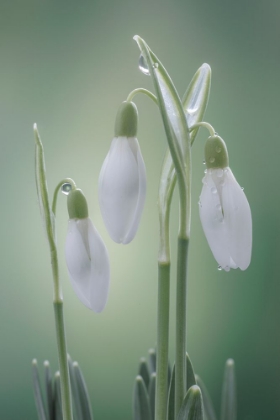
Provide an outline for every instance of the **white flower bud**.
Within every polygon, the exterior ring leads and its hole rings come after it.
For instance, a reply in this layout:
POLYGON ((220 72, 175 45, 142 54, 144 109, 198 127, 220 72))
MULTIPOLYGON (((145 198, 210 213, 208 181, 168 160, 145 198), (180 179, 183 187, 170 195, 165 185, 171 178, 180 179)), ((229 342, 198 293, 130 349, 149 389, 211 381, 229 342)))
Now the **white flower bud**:
POLYGON ((130 242, 134 237, 137 231, 145 201, 146 189, 146 171, 140 148, 136 137, 122 137, 120 136, 113 139, 109 152, 104 162, 100 173, 99 182, 99 202, 104 222, 111 237, 115 242, 126 244, 130 242))
POLYGON ((221 268, 228 271, 232 268, 239 268, 244 271, 249 265, 251 260, 252 238, 252 220, 250 207, 243 190, 236 180, 230 168, 217 168, 207 169, 203 182, 203 188, 200 198, 199 207, 200 217, 203 229, 209 245, 216 260, 221 268))
POLYGON ((108 253, 102 239, 89 218, 78 219, 76 218, 69 220, 65 251, 66 261, 71 282, 74 290, 81 302, 90 309, 96 312, 101 312, 104 308, 106 304, 109 290, 110 272, 108 253))

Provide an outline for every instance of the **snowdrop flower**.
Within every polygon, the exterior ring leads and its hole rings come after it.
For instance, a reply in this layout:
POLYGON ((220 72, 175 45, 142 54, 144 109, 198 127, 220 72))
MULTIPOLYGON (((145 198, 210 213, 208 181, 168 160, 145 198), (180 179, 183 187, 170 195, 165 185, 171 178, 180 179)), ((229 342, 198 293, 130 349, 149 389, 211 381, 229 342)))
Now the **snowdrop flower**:
POLYGON ((244 271, 249 265, 251 259, 252 237, 252 221, 250 207, 243 190, 238 183, 229 167, 227 149, 225 143, 219 136, 216 135, 208 138, 205 148, 205 162, 207 167, 203 181, 203 186, 199 204, 200 217, 203 229, 209 245, 215 258, 221 269, 228 271, 232 268, 239 268, 244 271))
POLYGON ((76 189, 69 192, 67 201, 69 216, 69 220, 65 251, 67 265, 71 283, 76 294, 83 304, 95 312, 101 312, 105 307, 107 300, 109 287, 110 273, 109 260, 107 250, 99 234, 88 217, 88 210, 86 200, 81 190, 76 189))
POLYGON ((146 192, 146 171, 138 141, 136 137, 137 131, 138 116, 137 109, 134 103, 130 102, 123 102, 120 107, 116 118, 115 129, 115 136, 112 141, 110 149, 104 162, 99 177, 99 202, 104 222, 111 237, 115 242, 126 244, 132 241, 137 231, 144 205, 146 192))

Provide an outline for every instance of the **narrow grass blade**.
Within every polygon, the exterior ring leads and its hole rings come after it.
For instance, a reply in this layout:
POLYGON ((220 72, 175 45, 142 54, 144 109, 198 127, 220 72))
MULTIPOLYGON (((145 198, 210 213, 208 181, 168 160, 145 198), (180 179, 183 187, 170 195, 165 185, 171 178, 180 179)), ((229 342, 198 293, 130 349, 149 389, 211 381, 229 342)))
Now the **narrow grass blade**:
POLYGON ((44 361, 45 377, 45 388, 46 392, 47 408, 47 418, 50 420, 55 420, 54 415, 54 399, 52 383, 52 377, 50 367, 50 365, 48 361, 44 361))
POLYGON ((225 365, 224 378, 222 391, 221 414, 221 420, 237 420, 237 409, 236 394, 235 371, 234 363, 233 359, 228 359, 225 365))
POLYGON ((55 373, 54 385, 54 389, 55 399, 54 397, 55 405, 54 412, 55 410, 55 420, 63 420, 62 412, 61 393, 60 377, 60 373, 58 372, 55 373))
POLYGON ((148 391, 150 406, 152 418, 153 420, 155 417, 155 402, 156 384, 156 373, 152 373, 150 377, 150 379, 148 391))
POLYGON ((174 420, 175 414, 175 365, 174 365, 172 370, 171 379, 169 387, 168 400, 168 406, 167 415, 168 419, 166 420, 174 420))
POLYGON ((204 412, 204 420, 217 420, 217 419, 213 405, 210 395, 206 387, 201 378, 197 375, 196 376, 196 381, 198 386, 200 387, 202 395, 204 412))
POLYGON ((68 354, 68 363, 70 380, 71 388, 72 399, 73 409, 73 414, 74 420, 78 420, 83 419, 82 414, 82 409, 78 390, 75 372, 74 371, 73 363, 71 358, 68 354))
POLYGON ((195 386, 190 387, 183 402, 182 406, 178 414, 177 420, 203 420, 203 414, 202 397, 200 389, 197 385, 193 385, 195 386))
POLYGON ((33 386, 35 402, 37 410, 39 420, 47 420, 46 414, 43 402, 41 387, 39 377, 37 360, 35 358, 32 362, 32 372, 33 386))
POLYGON ((73 365, 74 370, 76 379, 78 393, 82 411, 82 418, 77 420, 93 420, 93 416, 90 401, 86 384, 85 380, 77 362, 74 362, 73 365))
POLYGON ((157 372, 156 371, 156 353, 155 349, 151 348, 149 351, 149 365, 151 373, 157 372))
POLYGON ((147 390, 144 382, 141 376, 137 375, 134 388, 133 403, 133 419, 136 420, 152 420, 151 410, 147 390))
POLYGON ((146 386, 147 391, 149 388, 150 377, 150 373, 149 368, 147 362, 145 358, 141 358, 140 361, 138 372, 138 373, 143 379, 146 386))
POLYGON ((192 364, 190 359, 188 353, 186 353, 186 359, 187 377, 187 390, 194 385, 198 384, 196 382, 196 381, 194 372, 192 364))

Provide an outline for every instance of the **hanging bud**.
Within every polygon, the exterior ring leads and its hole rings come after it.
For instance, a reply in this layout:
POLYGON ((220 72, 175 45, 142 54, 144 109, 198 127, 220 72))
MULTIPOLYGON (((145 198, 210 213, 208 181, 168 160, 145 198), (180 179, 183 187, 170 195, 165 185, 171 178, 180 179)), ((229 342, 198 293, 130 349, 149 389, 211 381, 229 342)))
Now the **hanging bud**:
POLYGON ((205 158, 206 168, 205 175, 202 181, 203 185, 199 203, 199 209, 202 226, 206 237, 213 254, 221 269, 228 271, 232 268, 239 268, 244 271, 249 265, 251 260, 252 238, 252 218, 249 204, 243 190, 236 180, 229 166, 228 154, 225 142, 219 136, 215 135, 208 138, 205 148, 205 158))
POLYGON ((136 137, 137 133, 138 116, 137 109, 134 103, 130 102, 123 102, 118 111, 115 124, 115 136, 112 141, 110 149, 104 162, 99 177, 99 202, 104 222, 111 237, 115 242, 126 244, 130 242, 134 237, 137 231, 144 205, 146 192, 146 171, 138 141, 136 137))
POLYGON ((68 194, 67 201, 69 217, 68 230, 65 249, 66 261, 71 282, 74 290, 81 302, 90 309, 96 312, 101 312, 105 307, 107 300, 109 287, 110 273, 109 260, 107 250, 103 241, 88 216, 88 209, 86 200, 81 190, 75 189, 68 194))

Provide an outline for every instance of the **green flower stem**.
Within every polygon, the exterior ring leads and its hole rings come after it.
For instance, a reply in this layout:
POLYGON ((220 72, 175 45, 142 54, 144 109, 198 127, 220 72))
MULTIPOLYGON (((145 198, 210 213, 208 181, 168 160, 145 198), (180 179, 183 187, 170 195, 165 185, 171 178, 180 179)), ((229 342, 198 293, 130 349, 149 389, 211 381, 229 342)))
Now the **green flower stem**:
MULTIPOLYGON (((190 127, 190 131, 194 131, 192 130, 202 127, 207 128, 211 136, 214 136, 216 133, 212 125, 206 122, 200 122, 195 124, 190 127)), ((193 140, 194 141, 195 137, 193 140)))
POLYGON ((186 315, 187 293, 187 266, 188 246, 189 242, 188 238, 179 236, 178 237, 177 264, 177 278, 176 301, 176 343, 175 366, 175 417, 176 419, 185 396, 187 387, 186 368, 186 342, 187 320, 186 315))
POLYGON ((166 263, 159 262, 158 267, 158 302, 157 325, 157 346, 156 379, 156 393, 155 416, 155 420, 166 420, 167 416, 168 383, 168 354, 169 332, 169 312, 170 290, 170 262, 166 263))
POLYGON ((158 105, 158 102, 156 96, 148 90, 143 88, 138 88, 129 93, 127 100, 128 102, 132 101, 132 100, 136 94, 141 93, 145 94, 149 97, 158 105))
POLYGON ((64 326, 63 307, 63 300, 54 300, 54 306, 55 320, 57 340, 60 373, 61 389, 62 406, 63 420, 72 420, 73 417, 72 412, 72 408, 71 395, 69 373, 68 367, 67 356, 66 338, 64 326))
POLYGON ((54 307, 59 363, 59 367, 61 374, 61 388, 62 404, 63 420, 73 420, 69 374, 68 370, 67 355, 66 341, 63 317, 63 300, 61 287, 59 279, 58 260, 54 229, 55 229, 53 218, 55 218, 50 208, 46 177, 44 153, 43 147, 36 124, 34 125, 35 143, 35 158, 36 180, 37 191, 42 214, 45 223, 51 258, 54 292, 54 307))
POLYGON ((55 217, 56 213, 56 208, 58 192, 59 192, 63 184, 67 183, 71 184, 73 190, 76 189, 76 185, 74 181, 70 178, 66 178, 62 180, 61 180, 55 189, 53 196, 52 209, 52 211, 55 217))

